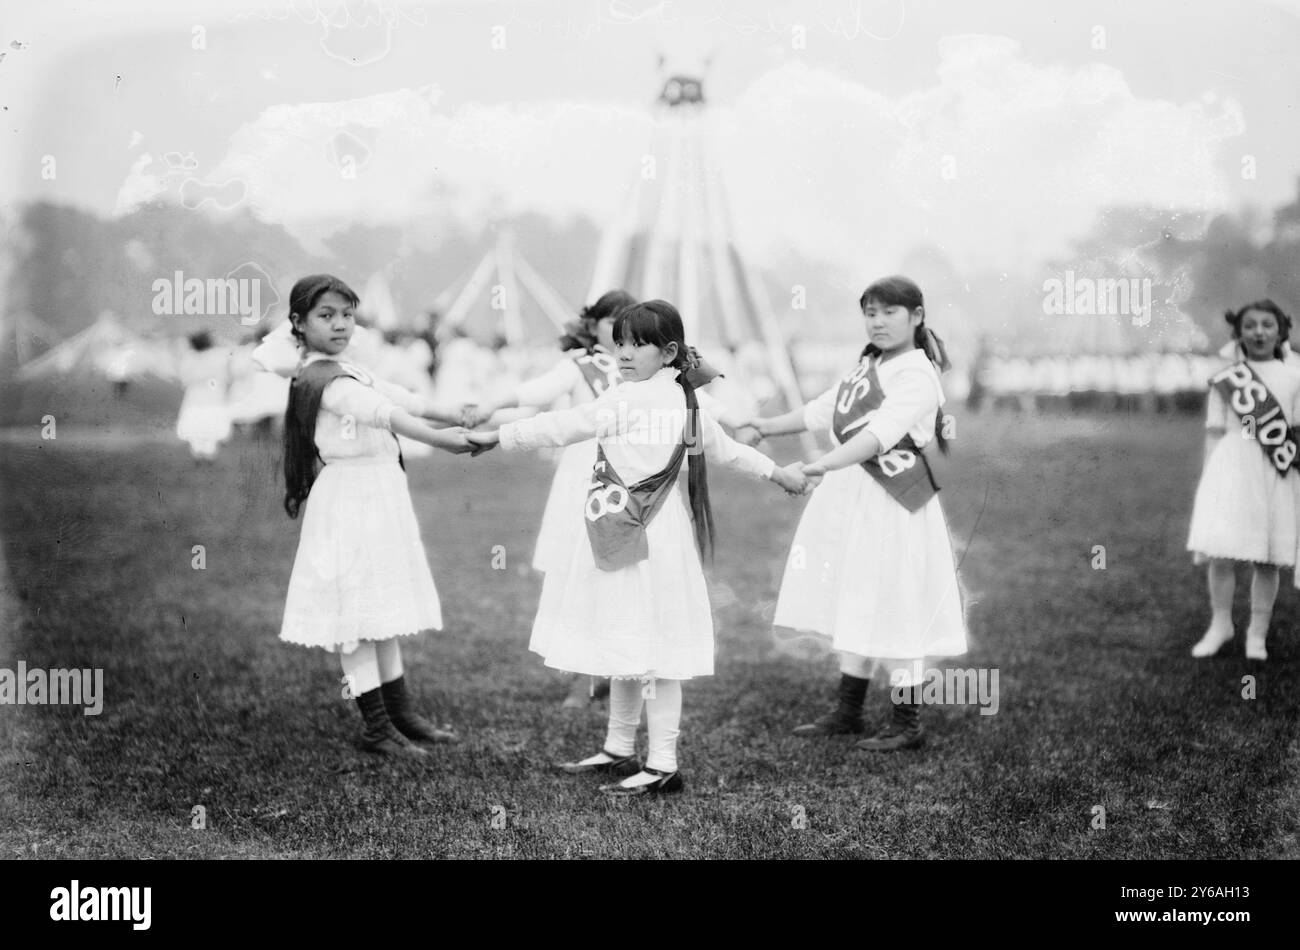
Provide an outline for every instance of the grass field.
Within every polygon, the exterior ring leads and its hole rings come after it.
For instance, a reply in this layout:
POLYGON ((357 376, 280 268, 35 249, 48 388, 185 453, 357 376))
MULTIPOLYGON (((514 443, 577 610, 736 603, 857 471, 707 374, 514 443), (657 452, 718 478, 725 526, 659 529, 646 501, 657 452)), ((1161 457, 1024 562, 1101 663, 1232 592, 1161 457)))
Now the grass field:
MULTIPOLYGON (((802 741, 789 729, 826 709, 835 686, 835 659, 811 642, 774 638, 770 622, 778 578, 803 501, 721 471, 712 473, 720 546, 710 580, 718 634, 717 675, 687 685, 681 757, 687 793, 657 802, 607 803, 590 782, 554 773, 551 762, 594 751, 603 736, 603 712, 560 713, 565 682, 525 649, 540 582, 526 565, 552 471, 545 460, 492 453, 476 460, 443 456, 410 464, 411 485, 444 608, 446 630, 409 641, 404 651, 413 688, 467 739, 421 765, 387 762, 358 751, 359 713, 341 697, 336 659, 276 639, 298 529, 281 512, 277 447, 246 440, 231 446, 212 468, 197 468, 180 444, 143 438, 90 439, 67 427, 43 442, 35 425, 0 442, 0 536, 10 581, 0 666, 104 668, 103 715, 57 706, 0 706, 0 853, 7 857, 222 857, 1241 858, 1297 856, 1298 596, 1286 571, 1265 665, 1246 663, 1239 639, 1217 660, 1193 661, 1187 651, 1208 620, 1204 579, 1182 549, 1201 450, 1199 418, 962 416, 952 457, 938 468, 969 601, 972 652, 948 665, 999 670, 1000 710, 986 717, 973 705, 924 708, 931 741, 922 752, 871 756, 844 740, 802 741), (207 569, 193 570, 193 545, 204 545, 207 569), (492 568, 494 545, 506 548, 506 570, 492 568), (206 829, 191 828, 192 807, 205 808, 206 829), (1256 699, 1243 699, 1243 675, 1255 676, 1256 699), (1094 569, 1094 545, 1105 546, 1105 569, 1094 569)), ((888 693, 874 683, 869 714, 887 716, 888 693)), ((1238 629, 1244 629, 1246 578, 1238 586, 1238 629)), ((779 442, 773 452, 786 461, 796 446, 779 442)))

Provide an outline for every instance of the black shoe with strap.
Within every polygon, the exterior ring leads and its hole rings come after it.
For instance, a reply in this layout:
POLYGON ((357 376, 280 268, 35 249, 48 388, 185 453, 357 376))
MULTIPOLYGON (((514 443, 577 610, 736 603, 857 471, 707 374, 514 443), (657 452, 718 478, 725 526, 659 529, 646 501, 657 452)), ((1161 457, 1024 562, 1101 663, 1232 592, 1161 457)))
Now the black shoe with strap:
POLYGON ((838 691, 839 701, 835 710, 810 723, 800 725, 793 730, 794 735, 802 737, 816 737, 852 734, 860 734, 866 730, 862 718, 862 710, 870 680, 842 673, 838 691))
POLYGON ((654 781, 630 786, 620 783, 600 786, 600 791, 613 797, 634 797, 678 793, 684 789, 684 781, 679 771, 666 772, 645 766, 637 775, 644 773, 655 777, 654 781))
POLYGON ((400 676, 394 680, 381 685, 380 692, 390 720, 396 729, 409 740, 431 744, 460 742, 460 737, 452 730, 439 728, 415 712, 405 685, 404 676, 400 676))
POLYGON ((558 765, 560 769, 570 774, 604 774, 627 775, 634 774, 640 770, 640 762, 635 753, 624 756, 619 756, 602 749, 600 753, 609 757, 610 761, 586 764, 579 762, 565 762, 558 765))
POLYGON ((387 756, 423 759, 428 755, 424 750, 414 745, 398 730, 389 717, 381 690, 375 689, 357 696, 356 701, 365 722, 365 727, 362 737, 362 747, 365 751, 387 756))

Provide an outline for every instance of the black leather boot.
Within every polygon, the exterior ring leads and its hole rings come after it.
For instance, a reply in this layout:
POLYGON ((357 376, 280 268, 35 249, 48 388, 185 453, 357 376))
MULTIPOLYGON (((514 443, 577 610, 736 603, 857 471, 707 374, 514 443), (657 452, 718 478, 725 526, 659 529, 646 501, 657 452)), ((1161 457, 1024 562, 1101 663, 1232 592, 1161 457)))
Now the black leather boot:
POLYGON ((920 747, 925 742, 925 731, 919 720, 920 704, 918 699, 919 689, 915 687, 911 689, 904 689, 894 706, 890 721, 874 736, 856 743, 857 748, 867 751, 889 752, 920 747))
POLYGON ((380 688, 357 695, 356 701, 365 721, 365 729, 362 736, 362 746, 366 751, 384 755, 412 758, 424 758, 427 754, 406 739, 390 720, 380 688))
POLYGON ((401 734, 412 741, 428 743, 458 743, 461 738, 453 731, 438 728, 415 712, 405 685, 404 676, 400 676, 394 680, 381 685, 380 691, 388 716, 392 723, 401 734))
POLYGON ((839 701, 835 710, 811 723, 795 727, 794 734, 803 737, 814 737, 862 733, 865 728, 862 718, 863 705, 870 680, 856 677, 842 673, 838 691, 839 701))

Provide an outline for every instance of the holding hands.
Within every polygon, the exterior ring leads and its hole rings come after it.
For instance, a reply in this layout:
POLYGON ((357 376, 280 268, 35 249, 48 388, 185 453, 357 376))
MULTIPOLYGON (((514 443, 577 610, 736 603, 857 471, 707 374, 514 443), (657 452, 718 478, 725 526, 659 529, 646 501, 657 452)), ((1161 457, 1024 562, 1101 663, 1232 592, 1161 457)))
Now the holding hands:
POLYGON ((440 437, 439 447, 453 454, 469 454, 473 457, 490 450, 496 443, 485 444, 481 441, 475 441, 473 437, 482 434, 469 431, 463 427, 457 426, 448 428, 437 430, 440 437))
POLYGON ((499 429, 488 431, 472 431, 466 432, 466 437, 470 444, 475 447, 472 455, 477 455, 490 450, 500 443, 499 429))
POLYGON ((808 492, 821 483, 823 478, 826 473, 826 469, 818 462, 804 463, 801 467, 803 474, 808 478, 808 492))
POLYGON ((808 489, 808 480, 801 469, 801 463, 795 462, 783 467, 774 468, 770 478, 791 495, 803 495, 808 489))

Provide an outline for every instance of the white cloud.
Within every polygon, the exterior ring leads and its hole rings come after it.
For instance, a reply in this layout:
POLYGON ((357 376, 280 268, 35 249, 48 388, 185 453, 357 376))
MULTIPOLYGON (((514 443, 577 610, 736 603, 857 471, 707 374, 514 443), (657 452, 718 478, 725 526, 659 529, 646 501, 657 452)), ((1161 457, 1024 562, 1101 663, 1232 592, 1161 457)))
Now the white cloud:
POLYGON ((1025 253, 1037 257, 1062 249, 1068 238, 1087 228, 1100 206, 1128 203, 1223 209, 1231 199, 1216 162, 1223 141, 1243 131, 1241 108, 1232 101, 1207 100, 1183 104, 1137 98, 1117 70, 1100 64, 1073 69, 1027 63, 1015 42, 1003 38, 968 36, 942 40, 937 84, 891 102, 859 86, 797 64, 785 65, 752 85, 736 108, 735 128, 726 156, 732 185, 748 231, 775 243, 787 239, 805 253, 836 257, 867 269, 887 267, 919 240, 939 244, 962 263, 992 265, 1025 253), (764 217, 780 224, 779 229, 762 227, 764 217))
MULTIPOLYGON (((710 105, 710 132, 743 244, 771 263, 790 249, 867 274, 890 266, 919 241, 940 245, 962 266, 1011 266, 1059 253, 1107 204, 1136 203, 1214 209, 1228 206, 1230 194, 1217 165, 1224 142, 1243 130, 1242 110, 1234 101, 1209 98, 1182 103, 1138 97, 1119 71, 1102 63, 1073 67, 1031 63, 1014 40, 965 35, 941 41, 934 85, 894 98, 794 59, 758 77, 734 103, 710 105)), ((641 110, 578 102, 465 104, 450 112, 439 110, 439 90, 425 86, 335 103, 283 104, 268 109, 232 137, 228 153, 207 180, 243 179, 256 208, 290 228, 319 234, 323 222, 400 222, 452 218, 463 224, 486 225, 493 214, 534 211, 559 217, 582 213, 604 222, 619 206, 652 136, 652 117, 641 110), (349 159, 356 177, 345 177, 349 159)), ((124 200, 151 193, 150 168, 137 164, 123 190, 124 200)))

